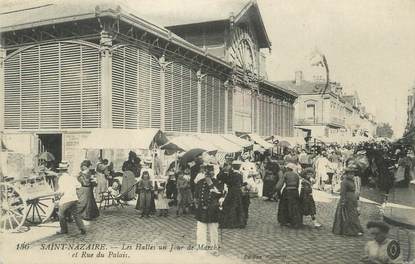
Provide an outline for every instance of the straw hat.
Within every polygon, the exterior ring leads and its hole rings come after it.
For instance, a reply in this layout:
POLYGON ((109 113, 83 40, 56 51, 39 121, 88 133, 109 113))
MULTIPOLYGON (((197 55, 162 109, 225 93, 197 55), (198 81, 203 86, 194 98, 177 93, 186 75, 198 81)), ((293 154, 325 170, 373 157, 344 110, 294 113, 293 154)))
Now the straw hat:
POLYGON ((69 167, 69 162, 67 161, 61 161, 59 164, 58 170, 67 170, 69 167))
POLYGON ((351 164, 344 169, 345 172, 355 172, 359 170, 359 169, 356 164, 352 164, 354 163, 351 164))

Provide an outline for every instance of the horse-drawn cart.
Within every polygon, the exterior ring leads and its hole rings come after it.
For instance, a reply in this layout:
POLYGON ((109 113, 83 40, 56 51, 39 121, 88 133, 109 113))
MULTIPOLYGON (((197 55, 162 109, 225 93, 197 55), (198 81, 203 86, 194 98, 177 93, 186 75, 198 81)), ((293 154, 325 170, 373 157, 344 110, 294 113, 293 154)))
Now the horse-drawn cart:
POLYGON ((0 204, 1 208, 0 223, 0 232, 10 232, 17 231, 23 224, 34 225, 42 223, 49 219, 53 212, 54 208, 55 193, 50 185, 49 185, 44 176, 35 176, 25 177, 22 179, 15 179, 3 176, 0 182, 0 204))

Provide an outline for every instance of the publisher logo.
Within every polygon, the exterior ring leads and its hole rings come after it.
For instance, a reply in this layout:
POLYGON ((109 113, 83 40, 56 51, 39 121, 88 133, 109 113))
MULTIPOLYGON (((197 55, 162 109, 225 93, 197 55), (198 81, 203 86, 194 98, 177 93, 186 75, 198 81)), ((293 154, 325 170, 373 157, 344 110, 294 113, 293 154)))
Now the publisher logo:
POLYGON ((394 240, 392 240, 389 244, 387 248, 387 251, 388 257, 392 259, 393 260, 399 257, 400 253, 400 246, 398 242, 394 240))

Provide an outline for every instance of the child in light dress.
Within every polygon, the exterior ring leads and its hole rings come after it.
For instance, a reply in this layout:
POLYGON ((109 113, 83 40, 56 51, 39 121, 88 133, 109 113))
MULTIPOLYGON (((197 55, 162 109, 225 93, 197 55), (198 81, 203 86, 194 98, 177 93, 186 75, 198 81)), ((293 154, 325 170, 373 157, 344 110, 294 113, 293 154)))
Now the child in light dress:
POLYGON ((169 199, 167 197, 166 193, 166 189, 164 188, 164 184, 161 184, 161 186, 158 186, 156 189, 155 202, 155 207, 158 212, 160 217, 162 216, 167 217, 168 215, 169 204, 168 206, 169 199))
POLYGON ((110 194, 114 197, 115 197, 119 196, 120 192, 120 186, 121 186, 118 180, 114 180, 112 184, 112 186, 108 187, 108 190, 110 194))
POLYGON ((177 174, 177 180, 178 202, 177 215, 178 217, 181 213, 185 214, 188 213, 188 212, 193 200, 191 191, 190 186, 190 170, 186 169, 184 173, 180 170, 177 174))

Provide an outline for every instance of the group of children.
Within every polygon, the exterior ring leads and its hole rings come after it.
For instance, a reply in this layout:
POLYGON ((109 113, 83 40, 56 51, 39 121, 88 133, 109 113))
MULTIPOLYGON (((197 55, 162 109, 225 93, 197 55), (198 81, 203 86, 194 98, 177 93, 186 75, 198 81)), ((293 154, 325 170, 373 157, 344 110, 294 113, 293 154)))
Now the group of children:
POLYGON ((136 186, 136 192, 138 195, 136 209, 141 211, 140 217, 149 217, 151 213, 158 211, 158 215, 161 216, 167 217, 170 202, 172 202, 172 195, 166 190, 171 189, 171 185, 173 181, 176 185, 174 186, 177 191, 177 216, 188 213, 190 207, 193 201, 190 185, 190 171, 188 170, 183 171, 178 171, 176 174, 172 173, 169 174, 169 179, 173 179, 166 182, 157 183, 152 181, 148 172, 144 171, 141 178, 136 186))

